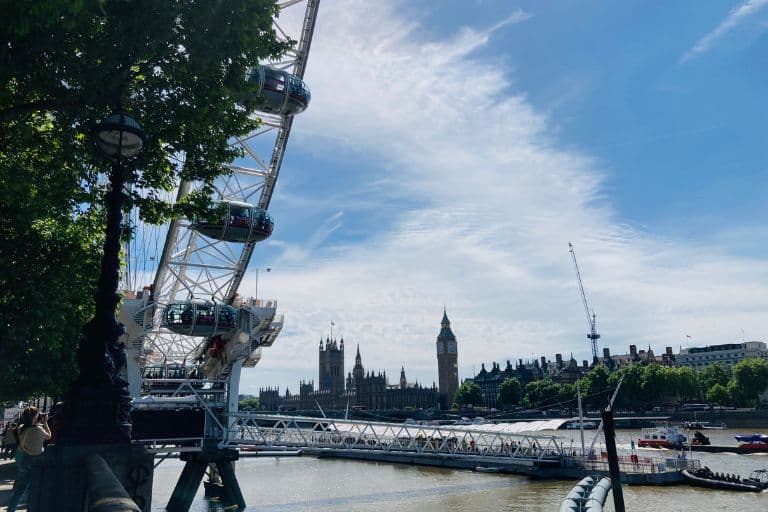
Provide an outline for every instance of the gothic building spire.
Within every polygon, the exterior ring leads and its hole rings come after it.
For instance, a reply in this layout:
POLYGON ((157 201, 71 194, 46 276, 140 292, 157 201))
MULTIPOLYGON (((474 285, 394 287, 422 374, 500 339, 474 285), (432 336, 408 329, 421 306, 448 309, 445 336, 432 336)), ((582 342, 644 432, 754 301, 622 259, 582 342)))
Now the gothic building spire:
POLYGON ((361 357, 358 342, 357 347, 356 356, 352 374, 353 376, 353 381, 355 385, 359 385, 362 381, 365 376, 364 368, 361 361, 361 357))

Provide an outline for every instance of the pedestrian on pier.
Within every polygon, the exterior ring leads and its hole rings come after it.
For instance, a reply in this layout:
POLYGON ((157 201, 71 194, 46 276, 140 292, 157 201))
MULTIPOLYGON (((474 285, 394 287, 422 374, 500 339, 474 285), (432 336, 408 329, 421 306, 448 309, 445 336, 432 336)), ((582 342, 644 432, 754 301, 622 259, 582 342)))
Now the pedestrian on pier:
POLYGON ((16 423, 10 420, 2 433, 2 459, 11 459, 14 455, 17 447, 16 432, 16 423))
POLYGON ((29 406, 22 412, 19 425, 17 429, 18 447, 16 451, 17 478, 14 483, 8 506, 7 512, 15 512, 20 500, 30 483, 32 467, 34 463, 42 454, 45 441, 51 438, 51 434, 45 414, 40 414, 37 408, 33 406, 29 406))

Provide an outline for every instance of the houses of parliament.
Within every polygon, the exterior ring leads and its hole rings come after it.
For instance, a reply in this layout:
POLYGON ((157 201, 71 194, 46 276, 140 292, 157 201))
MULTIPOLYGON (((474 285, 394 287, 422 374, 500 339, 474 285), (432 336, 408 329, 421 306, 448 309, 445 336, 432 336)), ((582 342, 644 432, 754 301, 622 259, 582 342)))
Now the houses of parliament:
POLYGON ((452 332, 447 314, 444 309, 440 332, 437 337, 436 348, 438 371, 438 386, 434 383, 429 387, 407 381, 404 367, 401 367, 398 383, 390 384, 386 372, 366 371, 363 365, 359 344, 356 349, 355 362, 352 371, 345 374, 345 346, 343 338, 339 340, 327 338, 319 343, 319 385, 317 390, 313 381, 300 381, 299 394, 292 394, 286 389, 285 395, 280 395, 279 389, 270 387, 260 389, 259 395, 260 409, 267 411, 294 410, 310 411, 319 407, 325 410, 343 410, 348 407, 369 410, 405 410, 450 407, 459 385, 456 336, 452 332))

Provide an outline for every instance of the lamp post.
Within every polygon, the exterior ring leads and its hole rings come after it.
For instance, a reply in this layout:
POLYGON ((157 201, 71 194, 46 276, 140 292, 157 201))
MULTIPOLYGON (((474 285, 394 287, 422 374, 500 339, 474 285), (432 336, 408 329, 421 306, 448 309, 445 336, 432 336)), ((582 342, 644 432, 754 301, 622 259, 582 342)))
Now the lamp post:
POLYGON ((65 408, 61 436, 62 444, 130 443, 131 417, 131 401, 126 381, 118 375, 126 361, 124 345, 118 340, 124 330, 114 317, 120 297, 117 293, 119 278, 122 210, 126 199, 123 189, 127 178, 120 162, 135 158, 144 146, 146 135, 137 122, 124 112, 114 112, 96 127, 93 134, 97 148, 112 163, 109 177, 110 189, 105 196, 107 219, 101 266, 95 299, 95 314, 86 325, 77 353, 80 375, 65 399, 65 408))
MULTIPOLYGON (((258 302, 258 286, 259 268, 256 268, 256 272, 255 289, 254 295, 258 302)), ((267 267, 262 269, 260 269, 270 273, 272 269, 271 267, 267 267)))

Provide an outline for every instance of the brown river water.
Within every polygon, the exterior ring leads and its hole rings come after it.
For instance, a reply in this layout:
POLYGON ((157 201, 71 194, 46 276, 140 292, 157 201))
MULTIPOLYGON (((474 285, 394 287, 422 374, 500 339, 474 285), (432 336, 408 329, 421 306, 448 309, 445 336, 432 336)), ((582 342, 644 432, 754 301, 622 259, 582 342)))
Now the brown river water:
MULTIPOLYGON (((237 462, 237 475, 249 511, 289 512, 296 511, 326 511, 427 512, 448 511, 465 512, 512 511, 557 512, 563 499, 576 482, 562 481, 534 481, 520 476, 380 463, 298 457, 277 458, 244 458, 237 462)), ((623 486, 626 511, 702 512, 707 511, 768 512, 768 491, 759 494, 711 490, 680 485, 669 487, 623 486)), ((695 457, 714 471, 747 475, 755 469, 768 468, 768 454, 738 455, 730 453, 694 453, 695 457)), ((152 510, 163 511, 183 466, 179 460, 166 460, 156 469, 152 510)), ((752 431, 739 430, 705 431, 714 444, 736 445, 734 434, 755 432, 768 433, 768 429, 752 431)), ((196 497, 191 510, 195 512, 217 511, 216 503, 205 500, 201 489, 196 497)), ((638 437, 639 431, 619 430, 616 435, 619 448, 629 448, 630 439, 638 437)), ((567 447, 579 443, 579 431, 556 431, 567 447)), ((662 450, 639 450, 640 455, 674 456, 677 452, 662 450)), ((610 494, 604 510, 614 511, 610 494)), ((588 444, 595 433, 585 430, 585 436, 588 444)))

